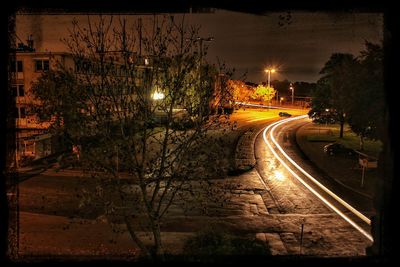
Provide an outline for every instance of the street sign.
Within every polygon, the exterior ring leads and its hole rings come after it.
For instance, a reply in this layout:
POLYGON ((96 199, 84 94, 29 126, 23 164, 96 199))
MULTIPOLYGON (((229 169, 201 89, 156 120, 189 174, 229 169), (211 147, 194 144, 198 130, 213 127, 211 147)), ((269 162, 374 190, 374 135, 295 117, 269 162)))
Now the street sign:
POLYGON ((359 158, 359 163, 362 167, 367 168, 377 168, 377 161, 375 160, 370 160, 366 158, 359 158))

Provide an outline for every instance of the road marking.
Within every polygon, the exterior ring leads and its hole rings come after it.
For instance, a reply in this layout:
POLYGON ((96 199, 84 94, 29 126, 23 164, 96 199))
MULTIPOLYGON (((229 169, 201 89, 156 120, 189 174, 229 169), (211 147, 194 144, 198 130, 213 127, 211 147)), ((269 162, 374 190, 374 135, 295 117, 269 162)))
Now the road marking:
POLYGON ((276 152, 268 141, 266 137, 266 133, 271 127, 270 136, 271 140, 285 157, 298 169, 323 190, 334 198, 361 219, 370 225, 371 223, 369 219, 359 212, 346 202, 341 199, 336 195, 320 183, 313 177, 309 174, 296 163, 287 155, 276 141, 273 135, 274 130, 280 125, 287 122, 294 120, 305 118, 308 116, 306 115, 296 117, 287 119, 273 123, 266 127, 263 133, 263 137, 264 141, 274 155, 289 172, 316 196, 333 210, 340 216, 361 233, 371 241, 373 241, 372 236, 362 229, 359 225, 354 222, 348 217, 322 196, 317 192, 309 185, 294 172, 283 160, 276 152))

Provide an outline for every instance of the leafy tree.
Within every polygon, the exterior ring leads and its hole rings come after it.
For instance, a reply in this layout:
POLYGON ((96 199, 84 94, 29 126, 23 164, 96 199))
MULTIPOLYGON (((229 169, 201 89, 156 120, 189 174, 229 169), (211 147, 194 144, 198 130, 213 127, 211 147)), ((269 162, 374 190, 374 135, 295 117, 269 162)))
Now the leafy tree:
POLYGON ((268 102, 275 96, 276 92, 274 89, 274 88, 262 85, 258 85, 255 90, 252 96, 253 99, 259 100, 264 102, 268 102))
POLYGON ((320 79, 317 83, 315 89, 313 93, 313 98, 311 104, 311 108, 308 114, 310 118, 319 123, 325 123, 327 118, 327 114, 326 110, 331 110, 332 108, 331 97, 330 98, 331 92, 331 90, 328 84, 326 79, 320 79))
POLYGON ((349 95, 354 86, 354 77, 353 73, 356 68, 357 70, 358 63, 357 59, 351 54, 333 53, 320 72, 323 75, 317 83, 317 87, 316 91, 318 94, 314 96, 312 107, 313 111, 319 113, 324 113, 323 107, 328 108, 335 116, 340 125, 339 137, 343 139, 343 130, 346 119, 346 111, 347 107, 352 100, 349 95))
POLYGON ((359 57, 356 58, 349 54, 333 54, 330 59, 325 65, 321 72, 324 76, 317 82, 317 86, 313 96, 312 107, 308 115, 313 118, 325 118, 334 116, 341 126, 340 137, 343 137, 343 125, 346 120, 352 129, 360 138, 360 149, 363 150, 364 138, 377 139, 382 135, 382 122, 384 106, 383 81, 383 51, 381 46, 366 42, 366 50, 361 52, 359 57), (325 110, 329 110, 328 114, 325 110))
POLYGON ((243 81, 239 80, 229 80, 228 82, 228 86, 230 87, 233 92, 233 98, 235 102, 245 102, 249 101, 250 98, 254 91, 253 87, 250 86, 244 83, 243 81))
POLYGON ((354 83, 353 90, 349 93, 352 100, 349 104, 346 112, 348 121, 351 128, 360 138, 360 149, 363 150, 364 139, 369 138, 374 140, 381 139, 382 141, 383 116, 385 101, 384 101, 383 78, 383 50, 381 46, 367 42, 366 41, 364 52, 363 50, 358 58, 360 62, 359 68, 354 73, 353 79, 354 83))
POLYGON ((215 69, 215 78, 216 76, 215 85, 215 90, 212 99, 212 103, 211 105, 216 113, 226 113, 231 114, 233 111, 233 105, 235 101, 234 90, 230 81, 230 77, 232 77, 236 69, 229 69, 225 63, 221 63, 218 58, 217 66, 213 66, 215 69))
POLYGON ((88 28, 83 28, 74 20, 69 39, 63 40, 68 46, 76 67, 71 69, 61 67, 55 71, 50 71, 33 86, 33 92, 41 103, 36 109, 42 119, 55 118, 52 129, 67 136, 72 144, 80 148, 79 166, 99 182, 96 191, 89 197, 101 203, 108 217, 116 216, 124 222, 133 240, 145 255, 163 257, 163 248, 160 229, 164 216, 175 199, 191 189, 191 179, 203 180, 211 177, 206 168, 222 171, 223 166, 212 153, 215 143, 206 138, 206 131, 222 123, 218 115, 212 114, 210 106, 215 78, 215 70, 202 62, 207 47, 198 47, 198 28, 185 25, 184 21, 176 22, 173 17, 154 17, 146 28, 140 19, 129 29, 125 19, 114 20, 100 16, 96 23, 88 19, 88 28), (149 248, 138 235, 137 231, 152 232, 154 245, 149 248), (127 176, 122 180, 121 171, 127 176))
POLYGON ((295 89, 295 94, 298 96, 310 96, 313 90, 315 90, 316 86, 316 83, 300 82, 295 82, 293 85, 295 89))

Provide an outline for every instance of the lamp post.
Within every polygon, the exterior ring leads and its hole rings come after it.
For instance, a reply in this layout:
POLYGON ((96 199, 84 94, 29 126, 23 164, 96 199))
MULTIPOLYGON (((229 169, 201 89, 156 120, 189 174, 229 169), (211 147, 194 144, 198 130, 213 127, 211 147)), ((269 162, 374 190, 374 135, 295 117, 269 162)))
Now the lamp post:
POLYGON ((200 65, 202 64, 203 50, 203 43, 204 41, 209 42, 213 41, 214 39, 215 38, 211 37, 206 38, 198 37, 193 41, 195 42, 199 42, 200 52, 199 50, 200 56, 200 65))
MULTIPOLYGON (((199 43, 199 57, 198 76, 199 81, 198 79, 199 90, 201 90, 202 86, 202 80, 201 69, 203 61, 203 42, 210 42, 214 40, 214 38, 212 37, 205 38, 201 37, 197 37, 194 41, 199 43)), ((203 112, 203 107, 201 104, 200 109, 201 115, 203 112)), ((192 39, 187 39, 185 40, 189 41, 192 39)))
POLYGON ((289 88, 292 92, 292 107, 294 104, 294 88, 292 84, 293 83, 290 83, 290 87, 289 88))
POLYGON ((273 69, 265 69, 265 72, 269 73, 268 74, 268 87, 270 87, 270 81, 271 73, 274 73, 275 71, 275 69, 271 68, 273 69))
MULTIPOLYGON (((268 73, 268 87, 270 87, 270 83, 271 73, 274 73, 275 71, 275 69, 271 68, 265 69, 265 72, 268 73)), ((278 92, 276 92, 276 102, 278 105, 278 92)))

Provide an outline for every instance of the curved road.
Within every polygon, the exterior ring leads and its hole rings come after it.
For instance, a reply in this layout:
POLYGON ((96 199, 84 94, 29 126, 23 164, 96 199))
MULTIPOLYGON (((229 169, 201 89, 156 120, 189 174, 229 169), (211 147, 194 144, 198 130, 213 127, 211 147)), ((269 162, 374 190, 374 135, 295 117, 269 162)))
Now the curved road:
POLYGON ((255 143, 255 153, 257 161, 257 169, 261 178, 265 184, 274 200, 277 208, 276 213, 283 214, 295 214, 306 215, 310 217, 321 215, 331 216, 331 220, 324 223, 330 223, 329 228, 336 224, 339 231, 349 231, 349 235, 354 235, 358 236, 359 242, 364 243, 366 248, 373 241, 370 231, 370 221, 369 217, 371 214, 370 203, 336 185, 311 165, 304 161, 296 148, 290 140, 293 136, 296 129, 309 121, 304 115, 277 121, 270 124, 259 134, 255 143), (343 230, 344 225, 350 226, 351 229, 343 230))

